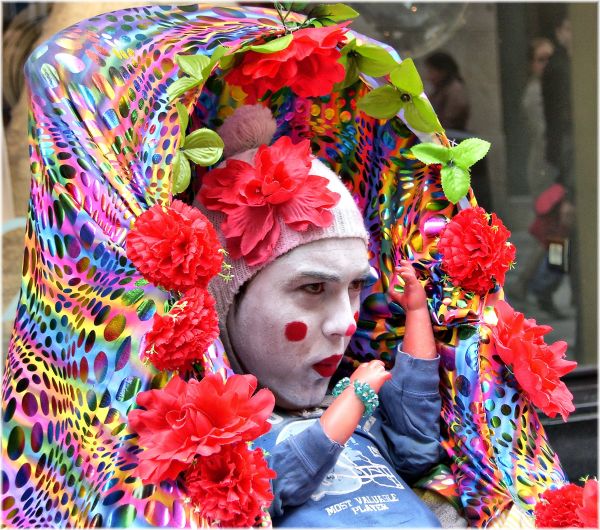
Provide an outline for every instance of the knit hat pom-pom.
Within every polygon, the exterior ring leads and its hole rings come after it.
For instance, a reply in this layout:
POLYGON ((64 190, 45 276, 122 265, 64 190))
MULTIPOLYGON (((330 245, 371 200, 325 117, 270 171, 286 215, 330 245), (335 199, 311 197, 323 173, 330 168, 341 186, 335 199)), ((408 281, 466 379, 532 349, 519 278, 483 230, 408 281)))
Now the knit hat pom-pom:
POLYGON ((218 132, 224 143, 224 157, 228 158, 236 154, 252 149, 256 148, 264 144, 269 145, 275 133, 277 127, 276 122, 270 110, 259 104, 253 105, 245 105, 237 108, 232 115, 225 119, 218 132))

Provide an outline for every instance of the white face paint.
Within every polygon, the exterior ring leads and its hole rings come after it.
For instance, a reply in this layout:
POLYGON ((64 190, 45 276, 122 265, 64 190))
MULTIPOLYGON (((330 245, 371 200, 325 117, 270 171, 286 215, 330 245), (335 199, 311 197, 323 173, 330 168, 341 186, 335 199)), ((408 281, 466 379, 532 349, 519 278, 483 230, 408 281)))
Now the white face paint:
POLYGON ((360 305, 360 291, 369 274, 369 267, 365 243, 360 239, 330 239, 316 241, 296 248, 268 265, 252 279, 240 301, 236 300, 229 311, 227 322, 228 333, 240 364, 247 373, 254 374, 262 385, 274 392, 278 406, 290 409, 300 409, 318 405, 325 395, 329 381, 338 365, 356 327, 355 320, 360 305))

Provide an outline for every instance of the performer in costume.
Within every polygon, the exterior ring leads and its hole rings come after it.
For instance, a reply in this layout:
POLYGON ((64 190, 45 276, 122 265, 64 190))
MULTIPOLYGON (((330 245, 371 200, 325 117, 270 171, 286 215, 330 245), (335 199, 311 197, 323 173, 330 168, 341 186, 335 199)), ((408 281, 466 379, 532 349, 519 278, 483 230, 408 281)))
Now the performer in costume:
POLYGON ((339 394, 328 407, 323 401, 327 387, 355 330, 361 290, 371 273, 367 257, 368 238, 360 211, 337 175, 311 156, 308 140, 293 145, 288 137, 281 137, 269 147, 276 124, 266 108, 258 105, 238 108, 218 132, 231 154, 221 166, 205 175, 196 202, 217 229, 224 249, 242 255, 229 261, 233 278, 215 277, 211 283, 219 314, 221 336, 236 371, 256 375, 260 384, 274 392, 277 406, 271 431, 255 442, 267 451, 269 464, 278 475, 272 482, 275 496, 271 509, 275 526, 309 527, 438 526, 437 520, 398 473, 411 480, 422 477, 442 456, 439 438, 440 394, 437 355, 424 292, 409 262, 403 262, 399 272, 406 281, 406 294, 394 296, 407 310, 407 330, 404 342, 405 352, 398 352, 392 378, 380 359, 361 364, 350 378, 339 382, 333 394, 339 394), (256 195, 248 204, 262 204, 253 208, 245 204, 250 188, 256 195), (235 153, 241 142, 244 148, 256 144, 257 148, 235 153), (245 188, 243 181, 248 172, 255 178, 245 188))
MULTIPOLYGON (((357 326, 336 377, 352 373, 359 363, 379 359, 390 369, 405 332, 405 312, 388 295, 400 259, 410 260, 424 285, 440 359, 442 445, 449 460, 419 483, 451 500, 474 527, 492 524, 513 509, 530 517, 542 491, 567 482, 557 457, 549 447, 532 402, 553 414, 568 414, 570 400, 557 382, 534 392, 520 376, 530 357, 509 358, 519 348, 561 357, 560 348, 528 343, 522 329, 533 324, 517 320, 502 301, 503 268, 479 276, 493 279, 490 285, 470 285, 466 278, 458 280, 449 259, 460 260, 462 226, 479 226, 492 242, 506 233, 494 215, 481 216, 471 191, 450 201, 442 184, 441 164, 420 162, 410 150, 427 143, 450 148, 408 60, 401 61, 394 51, 350 30, 326 13, 312 20, 259 8, 149 6, 108 13, 70 27, 36 49, 25 66, 29 92, 32 184, 25 244, 22 287, 3 380, 3 519, 9 526, 191 526, 226 522, 216 490, 193 489, 191 478, 244 454, 245 469, 259 469, 260 502, 250 514, 248 494, 234 515, 249 524, 269 524, 260 514, 271 503, 264 485, 272 476, 257 453, 250 454, 241 446, 262 433, 269 403, 265 393, 254 395, 251 377, 233 375, 219 342, 195 352, 194 362, 177 373, 157 367, 160 330, 195 321, 189 331, 194 340, 213 338, 210 298, 187 283, 195 275, 177 274, 165 264, 179 263, 184 271, 191 261, 172 241, 201 242, 208 251, 193 271, 219 272, 208 224, 188 207, 201 184, 205 156, 219 149, 213 137, 199 129, 216 130, 238 105, 258 102, 272 111, 277 123, 275 138, 310 139, 312 153, 344 181, 363 216, 369 236, 368 259, 376 274, 375 282, 362 288, 357 326), (149 481, 152 435, 138 420, 175 395, 195 400, 196 381, 210 399, 193 405, 211 419, 205 440, 187 453, 157 454, 164 459, 154 468, 173 477, 157 483, 149 481), (141 232, 145 214, 163 216, 154 230, 166 237, 145 260, 176 281, 173 287, 146 279, 153 273, 133 258, 131 238, 141 232), (216 414, 242 418, 218 432, 237 441, 213 446, 216 414), (384 112, 368 98, 376 89, 390 97, 384 112), (229 397, 242 393, 252 414, 246 418, 229 397), (373 45, 384 64, 358 61, 357 56, 370 57, 373 45), (195 308, 207 318, 189 318, 189 308, 195 308), (185 191, 185 178, 192 167, 191 186, 185 191), (553 410, 547 403, 561 403, 562 410, 553 410)), ((174 435, 173 415, 162 414, 161 434, 174 435)), ((184 333, 172 335, 187 345, 168 349, 177 353, 193 351, 184 333)), ((468 265, 484 263, 469 256, 468 265)))

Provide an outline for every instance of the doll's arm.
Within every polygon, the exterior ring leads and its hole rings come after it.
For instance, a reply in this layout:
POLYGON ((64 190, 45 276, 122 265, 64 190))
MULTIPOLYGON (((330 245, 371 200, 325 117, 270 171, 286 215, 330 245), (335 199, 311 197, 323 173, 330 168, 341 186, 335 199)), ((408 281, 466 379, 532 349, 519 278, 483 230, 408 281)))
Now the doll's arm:
POLYGON ((383 386, 379 393, 380 405, 374 414, 376 420, 372 430, 380 430, 395 468, 409 483, 419 478, 442 459, 443 453, 440 442, 440 429, 441 397, 439 391, 439 357, 432 359, 420 359, 398 350, 392 373, 392 379, 383 386))
POLYGON ((437 357, 432 325, 428 309, 425 291, 416 276, 414 269, 409 261, 402 260, 400 266, 396 268, 397 274, 393 279, 389 291, 391 299, 398 303, 404 308, 406 316, 405 327, 405 333, 402 350, 411 356, 424 359, 433 359, 437 357))
POLYGON ((406 315, 405 335, 402 350, 397 352, 391 380, 383 386, 379 394, 381 403, 376 415, 381 421, 377 423, 385 439, 395 466, 407 481, 418 478, 441 459, 440 433, 439 422, 441 407, 441 398, 439 392, 439 357, 436 351, 425 291, 417 279, 412 265, 407 261, 402 261, 397 270, 402 282, 396 278, 390 287, 390 297, 404 308, 406 315), (401 291, 396 288, 396 283, 405 283, 401 291))
MULTIPOLYGON (((272 516, 277 517, 282 515, 286 506, 302 505, 319 486, 327 474, 334 466, 345 444, 356 428, 364 412, 364 405, 354 393, 354 388, 352 384, 338 396, 319 419, 308 428, 278 444, 269 451, 269 466, 276 471, 277 477, 273 482, 274 499, 270 511, 272 516)), ((351 379, 367 383, 377 392, 383 383, 391 377, 390 373, 386 372, 381 361, 373 361, 360 365, 352 375, 351 379)))
POLYGON ((270 468, 276 472, 277 476, 272 483, 274 498, 269 511, 274 518, 283 515, 285 508, 289 506, 297 506, 305 503, 321 484, 327 474, 334 466, 343 450, 343 446, 331 440, 324 432, 319 421, 315 420, 313 424, 304 430, 286 439, 269 449, 267 458, 270 468))
MULTIPOLYGON (((322 416, 320 421, 324 431, 329 438, 340 444, 345 444, 355 430, 361 419, 365 410, 363 403, 355 394, 354 385, 351 384, 337 397, 322 416)), ((383 383, 392 377, 391 373, 387 372, 382 361, 374 360, 362 364, 355 370, 350 378, 351 382, 358 381, 369 384, 373 391, 378 393, 383 383)))

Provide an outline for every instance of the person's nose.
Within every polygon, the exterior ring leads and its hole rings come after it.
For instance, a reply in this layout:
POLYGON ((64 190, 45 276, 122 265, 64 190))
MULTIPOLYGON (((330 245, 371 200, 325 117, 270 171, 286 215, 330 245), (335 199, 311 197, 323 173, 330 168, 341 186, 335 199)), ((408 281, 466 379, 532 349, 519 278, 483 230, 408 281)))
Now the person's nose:
POLYGON ((353 335, 356 330, 356 325, 355 316, 359 307, 353 307, 353 303, 351 298, 347 292, 331 300, 327 308, 327 315, 323 322, 323 333, 328 337, 349 337, 353 335))

